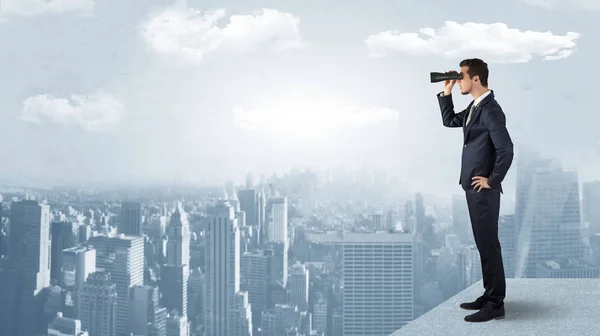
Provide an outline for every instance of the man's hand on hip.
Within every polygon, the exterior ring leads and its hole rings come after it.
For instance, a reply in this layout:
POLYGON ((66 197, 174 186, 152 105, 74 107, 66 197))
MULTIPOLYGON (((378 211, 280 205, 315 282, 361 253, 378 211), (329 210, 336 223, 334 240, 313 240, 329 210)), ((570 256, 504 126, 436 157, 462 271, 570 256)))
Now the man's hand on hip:
POLYGON ((472 185, 475 190, 476 188, 479 193, 482 189, 491 189, 491 188, 488 183, 488 178, 486 177, 480 176, 476 176, 472 178, 473 181, 471 185, 472 185))

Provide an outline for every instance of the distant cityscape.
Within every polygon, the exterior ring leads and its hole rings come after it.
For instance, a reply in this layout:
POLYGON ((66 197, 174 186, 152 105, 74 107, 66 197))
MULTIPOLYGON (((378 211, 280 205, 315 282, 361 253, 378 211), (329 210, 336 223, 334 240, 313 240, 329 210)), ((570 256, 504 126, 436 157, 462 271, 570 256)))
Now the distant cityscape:
MULTIPOLYGON (((0 336, 384 336, 389 335, 482 278, 481 262, 473 237, 465 196, 458 185, 448 209, 419 192, 395 189, 397 181, 382 173, 294 170, 283 176, 258 177, 249 174, 244 185, 228 184, 214 187, 149 187, 142 190, 83 190, 58 186, 47 190, 5 188, 0 199, 0 336)), ((500 216, 499 233, 507 278, 600 278, 600 181, 580 183, 577 172, 563 169, 558 161, 530 151, 513 164, 517 177, 514 213, 500 216)))

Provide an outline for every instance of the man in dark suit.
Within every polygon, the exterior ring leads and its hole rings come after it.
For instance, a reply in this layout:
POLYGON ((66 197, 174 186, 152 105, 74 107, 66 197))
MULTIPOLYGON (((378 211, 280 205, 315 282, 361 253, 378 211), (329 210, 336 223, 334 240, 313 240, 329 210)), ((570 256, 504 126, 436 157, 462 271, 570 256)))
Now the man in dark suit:
POLYGON ((504 269, 498 235, 498 227, 500 204, 500 197, 503 192, 501 184, 513 161, 513 144, 506 127, 506 119, 502 109, 494 97, 493 91, 488 88, 488 67, 484 61, 475 58, 463 60, 460 64, 462 79, 444 81, 444 91, 437 95, 441 111, 443 125, 447 127, 462 127, 463 134, 462 162, 459 183, 465 191, 474 238, 480 255, 482 268, 484 292, 476 301, 461 304, 460 308, 479 311, 464 318, 467 322, 481 322, 505 317, 504 302, 506 286, 504 269), (474 100, 465 110, 455 114, 451 91, 457 81, 463 95, 471 94, 474 100))

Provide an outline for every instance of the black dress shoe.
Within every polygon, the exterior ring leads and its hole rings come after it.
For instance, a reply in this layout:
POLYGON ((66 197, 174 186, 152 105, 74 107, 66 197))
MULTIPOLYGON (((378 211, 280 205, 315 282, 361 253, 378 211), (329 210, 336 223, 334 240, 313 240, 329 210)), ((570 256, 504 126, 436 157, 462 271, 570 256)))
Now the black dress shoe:
POLYGON ((501 319, 505 317, 505 310, 503 304, 497 305, 491 302, 487 302, 482 309, 477 312, 472 314, 465 317, 464 320, 468 322, 484 322, 496 319, 501 319))
POLYGON ((482 296, 479 296, 475 301, 471 302, 461 303, 459 307, 468 310, 479 310, 483 308, 487 302, 487 299, 482 296))

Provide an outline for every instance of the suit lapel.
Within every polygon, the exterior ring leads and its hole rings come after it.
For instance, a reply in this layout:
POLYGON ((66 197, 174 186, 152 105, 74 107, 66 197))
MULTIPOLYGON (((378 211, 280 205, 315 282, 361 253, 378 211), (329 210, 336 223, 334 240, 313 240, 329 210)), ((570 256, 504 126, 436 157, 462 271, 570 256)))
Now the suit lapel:
POLYGON ((466 125, 465 136, 465 140, 468 135, 473 125, 476 118, 479 114, 481 110, 483 104, 483 100, 479 105, 476 106, 472 112, 469 122, 470 123, 466 125))
MULTIPOLYGON (((468 126, 466 123, 466 122, 468 118, 468 112, 469 112, 471 107, 474 103, 474 101, 473 101, 468 105, 467 110, 467 115, 464 116, 463 123, 463 130, 464 140, 466 141, 468 126)), ((472 118, 474 116, 471 116, 471 120, 470 120, 469 124, 471 124, 472 118)))
MULTIPOLYGON (((478 105, 476 106, 472 112, 469 122, 470 123, 466 125, 464 135, 464 140, 466 141, 468 135, 473 125, 475 120, 480 113, 484 105, 488 103, 492 98, 493 100, 493 90, 491 90, 490 94, 480 101, 478 105)), ((469 109, 472 104, 474 104, 474 100, 469 107, 469 109)), ((465 122, 466 124, 466 120, 465 118, 465 122)))

